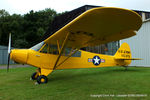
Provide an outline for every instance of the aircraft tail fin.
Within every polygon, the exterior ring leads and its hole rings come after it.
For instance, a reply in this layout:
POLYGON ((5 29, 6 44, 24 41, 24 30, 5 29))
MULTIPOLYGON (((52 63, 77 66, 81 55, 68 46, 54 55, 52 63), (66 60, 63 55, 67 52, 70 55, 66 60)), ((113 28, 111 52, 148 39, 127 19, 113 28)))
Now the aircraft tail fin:
POLYGON ((127 65, 131 64, 131 60, 142 60, 139 58, 132 58, 131 51, 129 45, 127 43, 123 43, 114 56, 115 60, 119 63, 116 65, 125 66, 129 66, 127 65))
POLYGON ((114 59, 123 60, 142 60, 139 58, 132 58, 131 51, 129 45, 127 43, 123 43, 114 56, 116 58, 114 59))

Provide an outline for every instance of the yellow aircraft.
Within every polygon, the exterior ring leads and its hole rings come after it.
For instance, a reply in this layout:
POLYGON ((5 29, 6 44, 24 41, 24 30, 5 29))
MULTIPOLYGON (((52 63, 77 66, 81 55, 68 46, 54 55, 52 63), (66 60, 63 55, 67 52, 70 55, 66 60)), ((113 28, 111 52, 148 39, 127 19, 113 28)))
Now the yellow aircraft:
MULTIPOLYGON (((94 46, 126 38, 136 35, 136 31, 138 31, 142 24, 142 20, 140 16, 136 12, 129 10, 120 8, 108 7, 98 7, 89 10, 85 12, 56 32, 48 38, 40 43, 34 46, 29 49, 17 49, 11 50, 11 36, 10 34, 9 41, 9 50, 8 48, 9 58, 10 58, 16 62, 23 64, 26 64, 31 65, 38 68, 37 71, 30 77, 34 80, 37 80, 37 83, 41 84, 42 83, 47 83, 48 81, 47 76, 53 71, 57 69, 62 69, 85 68, 95 68, 99 67, 118 66, 126 66, 130 64, 132 59, 133 60, 138 60, 131 57, 131 53, 130 48, 127 43, 122 44, 117 53, 113 56, 92 53, 80 50, 80 48, 91 46, 94 46)), ((9 68, 9 62, 8 64, 7 71, 9 68)))

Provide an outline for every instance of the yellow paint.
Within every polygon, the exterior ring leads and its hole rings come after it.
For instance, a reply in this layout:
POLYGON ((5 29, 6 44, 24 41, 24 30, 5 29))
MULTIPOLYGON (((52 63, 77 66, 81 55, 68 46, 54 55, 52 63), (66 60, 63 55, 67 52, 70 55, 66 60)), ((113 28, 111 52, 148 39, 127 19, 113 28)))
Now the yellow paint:
POLYGON ((26 64, 27 63, 27 59, 28 53, 29 50, 25 49, 13 49, 15 50, 11 50, 11 53, 10 58, 14 60, 15 61, 16 61, 22 64, 26 64), (12 54, 13 54, 13 55, 12 56, 12 54))
POLYGON ((129 45, 127 43, 123 43, 114 56, 114 58, 115 58, 117 62, 121 63, 122 66, 126 66, 130 64, 131 62, 132 61, 128 59, 132 59, 131 51, 129 45))
POLYGON ((41 72, 40 75, 45 75, 46 76, 52 72, 54 70, 52 70, 48 68, 47 69, 41 68, 41 72))
MULTIPOLYGON (((118 8, 110 7, 102 7, 100 8, 96 8, 89 10, 78 17, 65 26, 59 30, 54 34, 44 41, 45 43, 41 48, 40 46, 39 51, 31 50, 33 49, 28 49, 12 50, 10 55, 12 60, 13 60, 19 63, 31 65, 36 67, 40 69, 38 73, 40 74, 38 75, 44 75, 46 76, 52 72, 54 68, 54 66, 59 66, 55 68, 58 69, 63 69, 84 68, 95 68, 99 67, 120 66, 126 66, 130 64, 132 60, 136 60, 133 58, 131 58, 131 54, 130 49, 127 43, 122 44, 120 48, 114 56, 105 55, 93 53, 80 50, 82 56, 78 57, 70 57, 68 60, 66 56, 61 55, 64 48, 62 47, 70 47, 74 49, 78 49, 82 47, 98 45, 121 39, 130 37, 136 34, 135 31, 138 31, 141 26, 142 22, 141 17, 136 13, 130 10, 118 8), (59 56, 56 52, 56 54, 50 54, 49 52, 45 53, 42 53, 42 51, 46 45, 57 45, 59 49, 59 56), (63 64, 62 62, 66 59, 67 59, 63 64), (122 53, 122 51, 124 52, 126 53, 122 53)), ((48 47, 47 50, 51 48, 48 47)))
POLYGON ((51 36, 45 40, 45 43, 58 45, 57 44, 57 41, 59 41, 61 45, 67 33, 70 32, 69 39, 66 45, 67 45, 67 47, 81 48, 82 47, 93 46, 102 44, 107 43, 112 41, 116 41, 121 39, 130 37, 136 35, 136 32, 134 31, 138 31, 142 24, 142 20, 140 16, 136 12, 129 10, 120 8, 108 7, 99 7, 97 8, 91 9, 82 14, 66 25, 56 32, 51 36))
MULTIPOLYGON (((115 55, 113 56, 106 55, 93 53, 84 51, 81 50, 81 57, 72 57, 70 58, 62 64, 55 69, 66 69, 83 68, 93 68, 102 67, 119 66, 126 66, 130 64, 132 59, 131 56, 131 52, 128 44, 124 42, 115 55), (90 61, 90 59, 93 60, 94 55, 95 56, 99 56, 102 61, 101 62, 99 65, 94 65, 92 61, 90 61), (129 58, 125 57, 121 57, 121 54, 119 50, 127 51, 124 53, 127 53, 128 52, 130 56, 129 58), (128 60, 125 59, 127 58, 128 60), (130 61, 129 59, 130 57, 130 61)), ((12 59, 17 62, 22 63, 28 64, 39 68, 41 69, 41 73, 40 71, 39 75, 44 75, 46 76, 52 72, 53 70, 54 65, 58 56, 58 55, 49 54, 45 53, 40 53, 40 52, 29 49, 25 50, 13 50, 11 54, 11 59, 12 59), (20 57, 24 59, 22 59, 18 58, 20 57), (23 53, 23 56, 19 56, 22 55, 23 53)), ((57 65, 63 61, 63 60, 67 58, 66 56, 61 56, 61 57, 57 65)))
POLYGON ((131 58, 131 53, 129 45, 127 43, 123 43, 117 52, 116 52, 115 56, 116 60, 117 58, 122 59, 131 59, 132 57, 131 58))
POLYGON ((35 76, 36 79, 39 75, 39 74, 38 72, 35 76))
POLYGON ((44 82, 46 80, 42 78, 41 81, 42 82, 44 82))
POLYGON ((61 49, 60 51, 60 45, 58 40, 57 39, 57 44, 59 55, 60 53, 61 49))

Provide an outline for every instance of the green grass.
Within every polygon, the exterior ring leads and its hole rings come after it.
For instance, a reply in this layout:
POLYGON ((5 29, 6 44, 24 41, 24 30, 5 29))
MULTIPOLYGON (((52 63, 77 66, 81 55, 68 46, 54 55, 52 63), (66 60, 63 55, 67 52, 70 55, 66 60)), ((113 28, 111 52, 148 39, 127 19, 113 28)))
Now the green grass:
POLYGON ((28 68, 12 68, 8 74, 5 69, 0 69, 0 100, 29 100, 33 99, 38 100, 144 100, 148 100, 149 97, 150 99, 150 68, 141 68, 133 67, 126 71, 121 67, 98 68, 82 69, 77 69, 57 70, 53 72, 53 73, 48 76, 49 82, 46 84, 37 85, 33 84, 37 81, 32 81, 30 80, 30 76, 34 71, 35 73, 35 68, 31 67, 26 67, 28 68), (145 94, 148 96, 142 97, 116 97, 120 94, 125 94, 123 95, 132 94, 145 94), (111 94, 116 96, 113 97, 108 96, 106 97, 91 97, 91 95, 111 95, 111 94))

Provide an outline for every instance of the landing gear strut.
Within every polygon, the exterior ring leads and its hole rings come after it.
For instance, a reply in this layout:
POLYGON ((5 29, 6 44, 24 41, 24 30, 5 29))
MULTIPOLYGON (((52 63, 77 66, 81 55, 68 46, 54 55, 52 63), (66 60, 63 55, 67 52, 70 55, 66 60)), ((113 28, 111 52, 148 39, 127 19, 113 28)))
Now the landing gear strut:
POLYGON ((44 75, 39 75, 39 73, 38 72, 34 72, 31 76, 31 80, 37 80, 38 85, 39 84, 43 84, 48 82, 48 78, 44 75))
POLYGON ((46 77, 54 70, 44 69, 38 68, 37 71, 38 72, 36 72, 31 75, 31 79, 33 80, 37 80, 38 85, 39 84, 43 84, 48 82, 48 78, 46 77))

